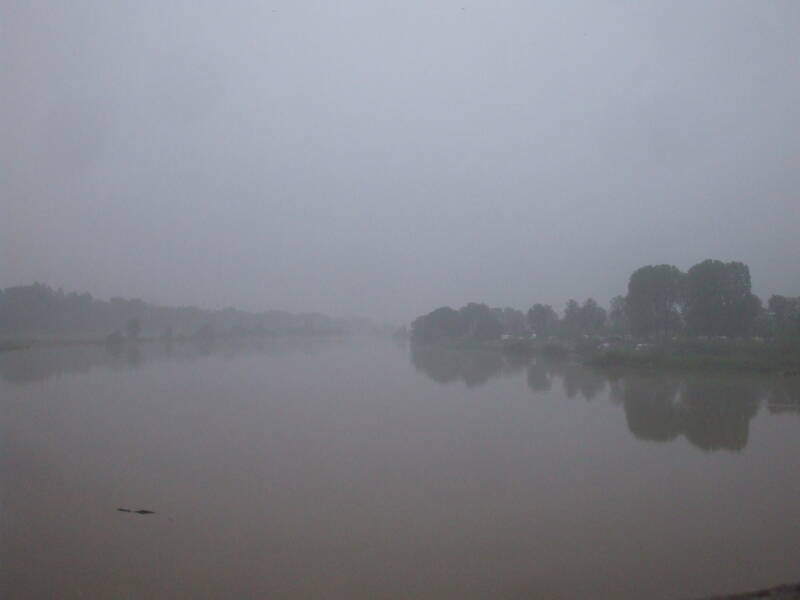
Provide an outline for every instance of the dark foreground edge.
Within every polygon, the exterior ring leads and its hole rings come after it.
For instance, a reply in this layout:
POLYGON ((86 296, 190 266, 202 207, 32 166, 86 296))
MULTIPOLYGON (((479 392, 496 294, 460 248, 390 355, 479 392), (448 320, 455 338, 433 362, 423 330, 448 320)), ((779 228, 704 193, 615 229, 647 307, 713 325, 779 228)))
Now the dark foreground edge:
POLYGON ((800 583, 796 583, 745 593, 726 595, 719 595, 706 598, 702 600, 742 600, 757 599, 780 600, 800 600, 800 583))

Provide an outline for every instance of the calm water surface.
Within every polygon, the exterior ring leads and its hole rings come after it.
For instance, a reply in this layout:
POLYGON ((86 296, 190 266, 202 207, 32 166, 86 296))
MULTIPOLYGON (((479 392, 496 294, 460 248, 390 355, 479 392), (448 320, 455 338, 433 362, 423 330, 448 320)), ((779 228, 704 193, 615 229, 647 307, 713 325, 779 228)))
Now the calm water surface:
POLYGON ((496 354, 407 348, 385 340, 355 339, 341 341, 223 342, 212 348, 145 346, 110 352, 103 348, 77 347, 0 354, 0 595, 4 598, 345 598, 349 599, 528 598, 686 598, 800 580, 800 384, 791 379, 659 373, 598 373, 569 363, 510 361, 496 354), (119 512, 120 508, 155 510, 153 516, 119 512))

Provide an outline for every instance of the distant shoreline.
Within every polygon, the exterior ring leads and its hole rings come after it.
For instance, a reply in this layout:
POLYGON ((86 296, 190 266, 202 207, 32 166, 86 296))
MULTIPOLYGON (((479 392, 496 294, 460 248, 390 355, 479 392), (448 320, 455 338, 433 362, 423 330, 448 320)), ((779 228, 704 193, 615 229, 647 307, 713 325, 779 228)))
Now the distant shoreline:
POLYGON ((122 339, 111 341, 105 337, 23 337, 4 339, 0 339, 0 353, 18 351, 36 348, 67 347, 72 346, 106 346, 117 347, 156 343, 171 344, 206 343, 233 339, 248 338, 273 339, 302 338, 306 339, 340 337, 350 335, 350 333, 342 331, 318 332, 288 332, 250 332, 231 334, 216 334, 212 336, 184 335, 176 335, 171 338, 166 338, 162 336, 142 336, 135 339, 122 339))

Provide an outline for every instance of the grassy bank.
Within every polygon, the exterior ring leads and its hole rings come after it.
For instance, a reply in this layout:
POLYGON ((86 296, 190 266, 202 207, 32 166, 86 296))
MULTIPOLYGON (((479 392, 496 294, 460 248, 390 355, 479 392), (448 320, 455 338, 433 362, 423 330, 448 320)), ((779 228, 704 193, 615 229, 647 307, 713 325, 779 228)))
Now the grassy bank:
POLYGON ((592 366, 603 367, 664 368, 714 370, 740 372, 778 373, 800 375, 800 345, 796 342, 758 342, 750 340, 719 340, 715 341, 686 339, 663 342, 657 344, 619 347, 605 350, 597 349, 586 354, 584 362, 592 366))

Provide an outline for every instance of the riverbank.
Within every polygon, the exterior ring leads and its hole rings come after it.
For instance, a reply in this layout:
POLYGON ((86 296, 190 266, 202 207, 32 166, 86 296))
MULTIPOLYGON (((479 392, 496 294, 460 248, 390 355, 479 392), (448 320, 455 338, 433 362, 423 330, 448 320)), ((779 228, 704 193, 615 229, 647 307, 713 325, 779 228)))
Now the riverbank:
POLYGON ((601 339, 573 341, 551 340, 547 341, 519 338, 481 342, 468 340, 457 340, 431 345, 452 351, 499 351, 507 354, 521 356, 542 356, 578 362, 590 367, 601 368, 665 369, 774 374, 790 376, 800 376, 800 343, 793 341, 718 340, 685 339, 664 341, 656 343, 610 342, 601 339))
POLYGON ((115 347, 157 343, 170 344, 178 344, 197 343, 206 344, 218 341, 242 338, 267 338, 271 339, 284 338, 324 338, 339 337, 350 334, 344 331, 332 330, 334 331, 314 331, 249 332, 201 334, 188 335, 180 334, 169 337, 155 335, 147 336, 140 336, 134 339, 128 339, 123 336, 115 337, 110 336, 98 337, 93 336, 73 337, 37 336, 0 339, 0 353, 37 348, 72 346, 110 346, 115 347))
POLYGON ((797 343, 777 342, 761 342, 750 340, 718 340, 712 341, 687 339, 685 340, 672 340, 655 344, 639 344, 607 348, 599 347, 584 354, 584 364, 600 368, 619 367, 714 370, 718 371, 770 373, 800 376, 800 347, 797 343))

